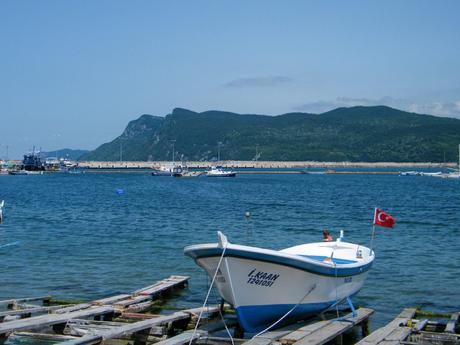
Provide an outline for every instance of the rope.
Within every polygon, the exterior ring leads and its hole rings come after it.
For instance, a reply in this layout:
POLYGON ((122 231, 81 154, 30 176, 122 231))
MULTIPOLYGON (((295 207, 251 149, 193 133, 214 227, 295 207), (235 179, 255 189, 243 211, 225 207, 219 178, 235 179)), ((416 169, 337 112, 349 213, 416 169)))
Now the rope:
POLYGON ((225 247, 223 249, 222 254, 220 258, 215 272, 210 285, 204 302, 201 310, 196 324, 192 335, 189 342, 189 345, 191 345, 193 341, 195 336, 201 319, 210 294, 215 281, 215 279, 219 270, 221 264, 227 247, 227 243, 225 243, 225 247))
POLYGON ((234 344, 234 340, 227 326, 222 313, 220 309, 219 308, 219 312, 222 322, 223 320, 223 323, 228 335, 229 335, 232 345, 236 345, 234 344))
POLYGON ((285 314, 279 319, 268 327, 251 338, 252 339, 256 338, 257 337, 266 332, 275 326, 290 314, 293 310, 297 308, 310 293, 316 288, 316 284, 314 284, 307 292, 299 302, 285 314))

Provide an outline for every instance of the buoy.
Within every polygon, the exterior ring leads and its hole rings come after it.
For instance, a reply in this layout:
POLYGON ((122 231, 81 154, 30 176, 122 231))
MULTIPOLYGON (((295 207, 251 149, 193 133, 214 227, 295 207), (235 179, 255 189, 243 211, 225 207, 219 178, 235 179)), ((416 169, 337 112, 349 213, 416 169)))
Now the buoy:
POLYGON ((246 213, 245 211, 245 216, 246 218, 250 218, 251 216, 251 214, 248 210, 246 213))

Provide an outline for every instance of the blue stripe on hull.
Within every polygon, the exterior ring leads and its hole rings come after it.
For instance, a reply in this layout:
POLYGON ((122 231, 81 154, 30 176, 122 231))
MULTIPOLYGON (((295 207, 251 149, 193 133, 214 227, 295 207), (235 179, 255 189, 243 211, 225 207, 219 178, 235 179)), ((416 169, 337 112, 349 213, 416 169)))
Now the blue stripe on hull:
MULTIPOLYGON (((264 305, 242 306, 236 308, 236 313, 240 324, 246 332, 254 333, 255 332, 259 332, 271 325, 282 317, 296 305, 294 304, 278 304, 274 305, 264 305)), ((303 319, 318 314, 333 305, 334 301, 329 302, 303 304, 299 305, 284 319, 282 323, 276 325, 277 327, 303 319)))
MULTIPOLYGON (((227 248, 225 253, 225 257, 232 257, 267 262, 292 267, 316 274, 334 277, 342 277, 356 275, 366 272, 371 268, 373 261, 363 265, 352 267, 336 267, 332 266, 328 267, 322 266, 317 264, 316 260, 308 262, 297 259, 295 255, 288 257, 277 255, 278 253, 273 254, 253 252, 252 251, 227 248)), ((188 246, 184 249, 185 254, 193 258, 195 261, 202 258, 211 257, 221 257, 223 249, 216 246, 217 247, 205 248, 195 248, 192 250, 187 250, 188 246)), ((298 258, 303 258, 299 254, 298 258)))

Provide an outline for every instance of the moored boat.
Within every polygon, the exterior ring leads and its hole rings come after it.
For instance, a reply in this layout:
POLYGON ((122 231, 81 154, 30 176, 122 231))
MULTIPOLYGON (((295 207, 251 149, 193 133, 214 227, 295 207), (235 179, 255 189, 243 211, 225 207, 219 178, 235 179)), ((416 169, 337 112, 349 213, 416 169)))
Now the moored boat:
POLYGON ((215 283, 222 298, 235 308, 240 325, 248 332, 257 332, 276 324, 277 326, 315 315, 334 306, 355 294, 361 289, 374 260, 374 253, 368 248, 355 244, 344 242, 341 237, 337 241, 303 244, 278 251, 229 243, 224 235, 219 232, 219 242, 211 244, 199 244, 186 247, 183 252, 194 259, 196 263, 206 271, 211 278, 216 274, 215 283))
POLYGON ((172 172, 172 176, 175 177, 182 177, 186 174, 188 173, 188 168, 185 166, 177 165, 173 167, 172 172))
POLYGON ((210 170, 208 172, 207 170, 206 176, 211 177, 234 177, 236 176, 236 172, 228 170, 224 170, 223 167, 219 166, 212 166, 210 170))
POLYGON ((10 170, 8 173, 11 175, 42 175, 43 173, 43 171, 31 171, 25 170, 21 169, 23 170, 10 170))
POLYGON ((172 176, 173 172, 173 167, 167 166, 160 166, 159 168, 153 169, 153 170, 151 174, 153 176, 172 176))

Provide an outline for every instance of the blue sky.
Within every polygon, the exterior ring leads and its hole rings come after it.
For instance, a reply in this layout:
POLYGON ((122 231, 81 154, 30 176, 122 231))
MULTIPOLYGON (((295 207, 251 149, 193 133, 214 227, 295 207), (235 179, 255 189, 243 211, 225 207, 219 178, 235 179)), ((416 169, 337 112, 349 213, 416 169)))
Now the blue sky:
POLYGON ((35 145, 49 151, 64 147, 91 149, 120 135, 128 122, 142 114, 167 115, 175 106, 199 111, 214 109, 246 113, 278 114, 295 111, 322 112, 340 106, 383 104, 406 110, 460 118, 460 1, 157 1, 100 1, 96 0, 66 1, 2 0, 0 4, 0 157, 5 157, 7 144, 10 157, 19 157, 35 145))

